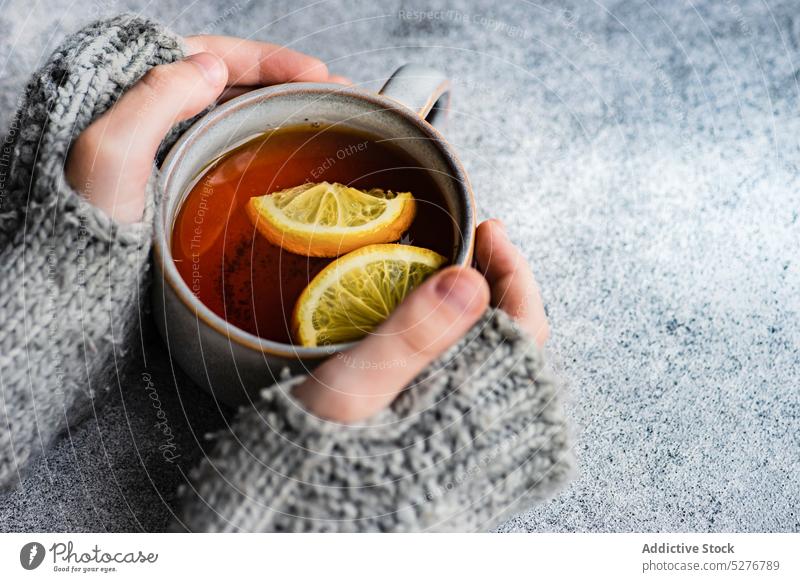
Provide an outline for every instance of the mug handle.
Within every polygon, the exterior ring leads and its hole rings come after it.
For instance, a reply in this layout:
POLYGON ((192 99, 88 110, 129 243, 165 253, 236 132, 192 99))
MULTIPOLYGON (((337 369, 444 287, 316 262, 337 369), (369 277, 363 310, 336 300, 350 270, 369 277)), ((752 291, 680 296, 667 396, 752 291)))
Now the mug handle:
POLYGON ((396 101, 415 112, 423 119, 434 126, 440 127, 445 120, 449 103, 450 91, 450 83, 448 78, 441 72, 423 65, 409 63, 398 68, 386 82, 378 93, 396 101))

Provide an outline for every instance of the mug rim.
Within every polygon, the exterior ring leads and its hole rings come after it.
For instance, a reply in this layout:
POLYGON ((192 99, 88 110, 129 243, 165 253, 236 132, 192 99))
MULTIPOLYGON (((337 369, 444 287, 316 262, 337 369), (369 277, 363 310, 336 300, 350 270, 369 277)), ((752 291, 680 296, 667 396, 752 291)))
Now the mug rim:
POLYGON ((476 220, 476 212, 474 193, 463 166, 442 134, 424 119, 398 101, 387 96, 350 87, 329 83, 304 83, 283 84, 257 89, 235 98, 211 110, 191 125, 170 149, 160 168, 157 186, 162 195, 156 211, 153 249, 155 262, 163 278, 187 309, 212 329, 226 338, 244 347, 270 355, 285 358, 324 358, 353 346, 358 342, 334 344, 329 346, 307 347, 265 339, 232 324, 206 306, 191 290, 186 282, 180 275, 174 263, 166 232, 165 216, 168 202, 167 188, 176 166, 208 127, 234 112, 267 99, 294 94, 343 94, 364 100, 399 115, 431 138, 453 170, 451 178, 466 195, 468 203, 465 208, 466 220, 471 226, 467 233, 462 233, 463 244, 452 265, 468 266, 473 256, 476 220))

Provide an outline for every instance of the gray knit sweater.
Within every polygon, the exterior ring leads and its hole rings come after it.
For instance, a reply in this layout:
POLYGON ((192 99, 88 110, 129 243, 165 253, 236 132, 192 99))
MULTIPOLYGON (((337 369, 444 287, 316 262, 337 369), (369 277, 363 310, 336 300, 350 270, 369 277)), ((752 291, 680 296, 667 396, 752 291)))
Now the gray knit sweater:
MULTIPOLYGON (((356 531, 481 530, 490 528, 507 515, 551 494, 569 478, 571 459, 557 385, 545 371, 540 352, 504 313, 490 310, 459 344, 431 366, 386 410, 358 426, 321 421, 304 410, 289 390, 304 377, 289 377, 264 389, 257 405, 241 410, 230 428, 218 435, 214 451, 192 472, 190 485, 182 491, 182 512, 172 529, 200 531, 356 531)), ((12 486, 41 452, 69 426, 98 409, 106 386, 120 377, 116 372, 139 321, 141 303, 146 294, 154 189, 150 187, 148 209, 142 224, 120 226, 86 203, 65 182, 63 168, 73 138, 150 68, 183 57, 183 42, 175 34, 148 20, 126 15, 91 25, 69 38, 29 83, 0 155, 0 489, 12 486)))

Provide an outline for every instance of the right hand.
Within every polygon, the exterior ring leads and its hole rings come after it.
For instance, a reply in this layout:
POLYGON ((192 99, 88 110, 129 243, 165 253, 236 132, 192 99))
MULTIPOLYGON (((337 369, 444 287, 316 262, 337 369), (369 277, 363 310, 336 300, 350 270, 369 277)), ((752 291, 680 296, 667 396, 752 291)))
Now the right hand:
POLYGON ((508 313, 539 347, 543 346, 549 335, 549 329, 537 283, 530 268, 521 253, 510 241, 501 222, 490 220, 479 225, 476 235, 476 256, 480 271, 463 267, 450 267, 434 275, 412 293, 375 332, 352 348, 328 360, 315 369, 308 379, 294 389, 294 395, 316 416, 339 422, 350 423, 362 421, 390 405, 399 393, 428 365, 464 336, 484 312, 490 303, 508 313))

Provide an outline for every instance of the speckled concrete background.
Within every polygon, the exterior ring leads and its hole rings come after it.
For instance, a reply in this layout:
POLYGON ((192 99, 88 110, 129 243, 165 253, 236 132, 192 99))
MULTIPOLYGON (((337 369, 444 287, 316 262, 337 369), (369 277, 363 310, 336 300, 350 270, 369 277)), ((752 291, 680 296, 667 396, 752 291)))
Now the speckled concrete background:
MULTIPOLYGON (((532 2, 378 2, 320 1, 306 8, 297 0, 188 2, 11 0, 0 11, 0 95, 4 125, 25 78, 65 35, 94 16, 129 10, 153 16, 186 33, 202 31, 268 39, 319 55, 336 71, 374 89, 401 62, 424 61, 448 71, 454 82, 453 110, 448 132, 473 179, 482 216, 501 216, 536 268, 552 323, 551 358, 569 385, 569 413, 576 428, 580 477, 556 499, 512 520, 502 529, 548 531, 800 531, 800 220, 800 181, 798 175, 800 20, 795 2, 532 2)), ((178 464, 165 463, 144 373, 171 379, 154 335, 145 330, 146 362, 139 356, 95 418, 77 427, 34 469, 19 491, 0 496, 0 530, 151 530, 163 527, 182 473, 201 454, 202 434, 221 424, 220 412, 201 394, 166 383, 154 387, 176 435, 178 464)))

